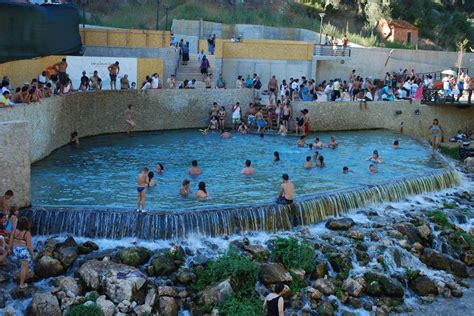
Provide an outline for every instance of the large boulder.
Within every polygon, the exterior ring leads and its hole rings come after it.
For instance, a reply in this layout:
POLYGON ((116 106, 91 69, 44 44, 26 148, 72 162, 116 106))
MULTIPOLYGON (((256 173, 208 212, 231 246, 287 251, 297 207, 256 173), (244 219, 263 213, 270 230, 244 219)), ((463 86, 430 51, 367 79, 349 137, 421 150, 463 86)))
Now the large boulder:
POLYGON ((432 236, 431 235, 431 231, 430 227, 426 224, 419 225, 421 226, 416 227, 418 234, 422 239, 426 241, 430 241, 432 236))
POLYGON ((440 253, 430 248, 425 248, 420 258, 423 263, 432 268, 440 270, 444 270, 452 273, 457 276, 462 277, 469 277, 466 265, 461 261, 455 259, 448 255, 440 253))
POLYGON ((70 293, 75 296, 79 296, 82 295, 83 289, 83 288, 79 281, 72 277, 68 276, 64 277, 60 277, 54 281, 55 286, 59 288, 61 290, 66 293, 70 293))
POLYGON ((177 270, 178 268, 173 257, 169 255, 165 254, 161 254, 152 259, 151 263, 152 264, 148 266, 147 271, 149 275, 156 276, 164 276, 169 275, 177 270))
POLYGON ((229 279, 228 279, 216 285, 208 287, 198 294, 198 301, 200 305, 209 306, 213 306, 222 304, 225 300, 233 294, 233 290, 229 279))
POLYGON ((332 253, 328 255, 328 257, 329 261, 334 271, 338 273, 348 273, 352 268, 352 261, 349 255, 348 255, 341 253, 332 253))
POLYGON ((34 269, 36 275, 41 278, 47 278, 60 275, 61 274, 65 272, 65 268, 64 267, 59 260, 52 257, 48 255, 43 255, 36 263, 34 269))
POLYGON ((340 218, 336 219, 330 219, 326 222, 325 226, 329 229, 334 230, 347 230, 351 228, 356 223, 350 218, 340 218))
POLYGON ((282 264, 276 263, 266 263, 261 265, 259 275, 259 280, 265 285, 275 284, 280 282, 285 283, 292 283, 293 279, 290 273, 286 271, 282 264))
POLYGON ((422 275, 424 276, 419 276, 416 278, 410 281, 409 284, 410 288, 416 293, 421 296, 426 296, 431 294, 436 295, 438 294, 438 290, 436 285, 429 277, 422 275))
POLYGON ((49 292, 39 293, 34 294, 31 302, 26 313, 31 316, 61 316, 61 312, 58 300, 56 297, 49 292))
POLYGON ((315 288, 325 295, 330 295, 335 294, 335 287, 333 283, 330 279, 324 279, 320 278, 322 279, 317 279, 314 284, 314 288, 315 288))
POLYGON ((121 262, 130 266, 136 267, 145 264, 150 258, 150 251, 145 248, 141 247, 132 247, 122 250, 119 254, 120 260, 121 262))
POLYGON ((95 290, 102 290, 109 299, 115 303, 119 303, 125 300, 132 301, 139 297, 143 296, 146 292, 146 276, 141 272, 135 268, 125 265, 106 260, 102 261, 94 260, 85 262, 79 269, 78 273, 80 277, 84 282, 88 288, 95 290))
POLYGON ((394 228, 401 233, 406 236, 409 242, 413 243, 417 242, 422 243, 422 240, 419 235, 418 232, 417 228, 411 223, 407 222, 403 222, 395 225, 394 228))
POLYGON ((61 262, 65 269, 67 269, 77 258, 79 256, 77 247, 73 246, 75 247, 61 247, 54 251, 54 257, 61 262))
POLYGON ((350 295, 356 297, 360 297, 362 294, 364 289, 362 285, 358 282, 355 280, 351 278, 348 278, 343 282, 342 286, 342 290, 346 292, 350 295))
POLYGON ((366 272, 364 277, 369 285, 369 289, 368 290, 369 294, 374 295, 375 289, 380 285, 380 288, 384 295, 395 298, 403 298, 404 294, 404 290, 402 284, 398 280, 394 279, 382 274, 373 272, 366 272))
POLYGON ((164 297, 160 297, 159 301, 160 311, 160 315, 163 316, 176 316, 178 315, 179 307, 175 298, 167 296, 162 296, 164 297))
POLYGON ((78 250, 80 254, 89 254, 90 252, 98 250, 99 248, 97 244, 91 241, 86 241, 86 242, 78 246, 78 250))
POLYGON ((96 301, 97 306, 100 308, 103 314, 103 316, 113 316, 115 313, 115 305, 112 301, 108 300, 107 299, 105 295, 102 295, 98 297, 96 301))
POLYGON ((197 276, 191 269, 183 268, 185 269, 181 269, 177 272, 176 277, 179 282, 183 284, 188 285, 194 281, 195 279, 196 281, 197 276))

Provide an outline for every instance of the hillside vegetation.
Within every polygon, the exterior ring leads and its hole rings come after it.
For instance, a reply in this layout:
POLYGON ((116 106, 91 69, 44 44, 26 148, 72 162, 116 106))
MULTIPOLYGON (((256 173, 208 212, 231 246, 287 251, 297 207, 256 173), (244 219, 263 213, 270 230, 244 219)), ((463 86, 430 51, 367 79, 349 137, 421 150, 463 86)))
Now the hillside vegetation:
MULTIPOLYGON (((474 46, 474 25, 468 20, 474 18, 474 1, 464 0, 285 0, 161 0, 159 29, 165 29, 165 7, 168 7, 168 28, 170 28, 173 18, 211 21, 231 24, 235 23, 258 24, 273 26, 302 28, 319 31, 320 25, 319 12, 325 12, 323 32, 340 37, 345 33, 349 34, 350 41, 367 46, 406 47, 400 43, 388 43, 379 37, 376 31, 377 23, 381 18, 392 19, 403 19, 417 26, 420 31, 420 48, 455 50, 456 44, 466 38, 470 41, 468 46, 474 46)), ((91 14, 86 23, 108 26, 127 28, 154 29, 156 25, 157 0, 89 0, 85 10, 91 14)))

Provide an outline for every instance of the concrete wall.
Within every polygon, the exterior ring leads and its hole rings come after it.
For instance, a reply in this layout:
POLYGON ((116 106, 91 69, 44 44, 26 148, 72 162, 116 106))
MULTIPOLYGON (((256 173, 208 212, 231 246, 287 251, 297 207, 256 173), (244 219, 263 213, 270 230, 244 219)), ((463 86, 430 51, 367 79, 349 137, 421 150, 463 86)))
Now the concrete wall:
POLYGON ((25 82, 31 82, 31 78, 37 78, 39 74, 47 69, 47 67, 59 62, 65 56, 47 56, 47 57, 25 60, 21 60, 4 63, 0 63, 0 72, 1 76, 8 76, 10 79, 10 83, 12 87, 20 86, 25 82))
POLYGON ((14 191, 14 197, 11 205, 20 207, 29 205, 31 202, 30 187, 31 183, 30 178, 30 132, 28 128, 28 122, 24 121, 4 121, 0 123, 0 195, 3 195, 8 190, 14 191))
POLYGON ((160 48, 165 48, 169 47, 170 37, 170 32, 166 31, 141 30, 127 29, 85 28, 86 29, 81 28, 80 31, 81 40, 83 45, 94 46, 126 47, 137 47, 160 48))
POLYGON ((85 48, 84 56, 95 56, 118 57, 126 57, 139 58, 138 63, 139 66, 144 63, 149 63, 146 67, 142 69, 139 67, 137 77, 140 83, 147 75, 153 74, 155 72, 159 73, 161 78, 168 79, 172 73, 174 75, 178 62, 178 53, 175 49, 165 48, 140 48, 118 47, 109 47, 87 46, 85 48), (161 65, 150 65, 151 61, 148 59, 157 59, 161 60, 161 65), (145 61, 141 60, 145 58, 145 61))

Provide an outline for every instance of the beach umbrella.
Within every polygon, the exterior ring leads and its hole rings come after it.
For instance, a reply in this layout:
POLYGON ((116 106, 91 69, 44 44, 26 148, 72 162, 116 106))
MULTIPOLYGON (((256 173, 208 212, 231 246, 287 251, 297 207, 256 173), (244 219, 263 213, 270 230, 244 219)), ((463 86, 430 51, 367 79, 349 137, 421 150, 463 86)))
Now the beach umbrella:
POLYGON ((448 69, 446 70, 445 70, 441 72, 443 75, 456 76, 456 72, 452 70, 448 69))

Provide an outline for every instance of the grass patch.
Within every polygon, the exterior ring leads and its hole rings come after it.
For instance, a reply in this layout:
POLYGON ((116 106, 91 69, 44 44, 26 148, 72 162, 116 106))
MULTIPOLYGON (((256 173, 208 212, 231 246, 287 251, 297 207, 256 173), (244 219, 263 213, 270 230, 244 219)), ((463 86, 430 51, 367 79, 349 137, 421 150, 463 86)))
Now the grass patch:
POLYGON ((456 231, 454 234, 454 235, 459 241, 462 237, 469 247, 471 251, 474 251, 474 237, 467 233, 462 231, 456 231))
POLYGON ((220 306, 219 311, 221 315, 228 316, 232 316, 236 315, 243 316, 250 316, 261 315, 262 311, 262 302, 258 298, 254 297, 248 298, 244 300, 240 297, 235 296, 231 296, 220 306))
POLYGON ((271 254, 271 260, 275 262, 279 262, 283 264, 287 269, 302 269, 307 272, 311 272, 314 267, 314 250, 310 244, 306 241, 300 241, 292 237, 288 238, 277 238, 274 242, 273 246, 273 250, 271 254))
POLYGON ((451 224, 446 214, 443 212, 439 210, 431 212, 428 215, 429 218, 440 226, 443 227, 447 228, 451 226, 451 224))
POLYGON ((442 154, 453 159, 460 161, 462 160, 459 154, 459 149, 458 147, 454 147, 440 146, 440 150, 441 154, 442 154))
POLYGON ((98 305, 94 304, 90 305, 76 305, 71 308, 67 313, 66 316, 102 316, 102 311, 98 305))

